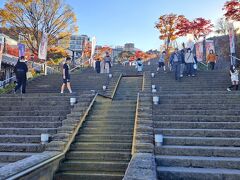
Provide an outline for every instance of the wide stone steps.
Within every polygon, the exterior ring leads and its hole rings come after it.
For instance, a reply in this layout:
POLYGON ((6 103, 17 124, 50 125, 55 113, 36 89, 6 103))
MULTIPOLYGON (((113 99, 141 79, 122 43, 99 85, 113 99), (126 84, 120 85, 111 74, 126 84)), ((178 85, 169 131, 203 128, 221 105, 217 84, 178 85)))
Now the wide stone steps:
POLYGON ((124 173, 116 172, 111 172, 93 171, 82 171, 78 172, 74 171, 66 171, 68 172, 63 172, 57 175, 56 175, 55 179, 58 180, 74 180, 78 179, 85 180, 118 180, 122 180, 124 173))
POLYGON ((131 157, 131 153, 130 152, 114 151, 98 151, 100 150, 92 151, 72 151, 70 150, 66 155, 66 160, 88 160, 109 161, 121 161, 121 160, 125 161, 129 161, 131 157))
POLYGON ((198 180, 208 179, 210 180, 212 179, 217 180, 230 179, 235 180, 240 179, 240 170, 225 169, 217 168, 193 168, 175 167, 158 167, 157 170, 159 178, 161 180, 169 179, 180 180, 184 179, 185 180, 193 180, 191 179, 198 180))
POLYGON ((1 107, 1 111, 46 111, 50 109, 54 111, 61 111, 63 109, 67 110, 65 111, 70 111, 70 109, 69 105, 65 106, 57 105, 59 106, 5 106, 1 107))
POLYGON ((38 143, 39 144, 31 143, 26 144, 24 143, 0 143, 0 151, 3 152, 42 152, 44 150, 44 146, 38 143))
POLYGON ((131 157, 132 139, 134 126, 136 102, 138 87, 140 80, 138 83, 138 78, 131 78, 130 79, 124 77, 121 80, 113 101, 108 100, 104 98, 98 98, 80 130, 75 138, 75 142, 71 144, 70 150, 66 155, 66 159, 62 162, 58 171, 54 179, 85 179, 89 180, 93 179, 95 180, 102 179, 106 180, 111 179, 122 179, 131 157))
POLYGON ((228 168, 240 170, 240 158, 232 157, 212 157, 192 156, 156 156, 156 161, 158 166, 173 167, 177 167, 196 168, 224 168, 228 169, 228 168))
POLYGON ((125 127, 127 128, 129 126, 133 126, 134 124, 135 123, 131 120, 111 120, 113 119, 106 121, 90 121, 85 123, 84 127, 97 127, 101 128, 102 127, 106 127, 110 126, 112 127, 116 126, 121 127, 125 127))
POLYGON ((62 123, 60 122, 34 122, 28 121, 30 122, 0 122, 0 128, 56 128, 62 125, 62 123))
POLYGON ((131 148, 131 143, 109 143, 105 142, 103 143, 85 142, 87 143, 82 142, 78 142, 71 145, 71 147, 72 150, 86 150, 90 151, 93 150, 97 150, 95 149, 102 151, 117 151, 119 150, 128 152, 131 148))
POLYGON ((68 110, 54 110, 42 111, 38 110, 40 111, 35 110, 37 111, 0 111, 0 115, 1 117, 6 116, 64 116, 64 117, 72 111, 68 110))
POLYGON ((55 122, 60 121, 64 119, 64 117, 56 116, 0 116, 0 122, 22 122, 20 121, 27 122, 55 122))
POLYGON ((240 147, 240 138, 228 138, 210 137, 184 137, 164 136, 164 145, 174 145, 197 146, 225 146, 240 147))
POLYGON ((116 172, 120 170, 120 172, 123 171, 125 171, 128 165, 128 161, 103 161, 105 162, 99 161, 94 161, 74 160, 70 160, 72 161, 68 161, 60 167, 62 170, 63 171, 73 170, 76 171, 87 171, 90 169, 93 171, 99 171, 104 172, 108 171, 111 172, 116 172))
POLYGON ((166 145, 161 147, 156 147, 155 150, 156 154, 161 155, 171 155, 190 156, 200 156, 198 155, 210 157, 214 156, 221 157, 239 157, 240 155, 240 147, 228 147, 210 146, 186 146, 168 145, 170 146, 166 145))
POLYGON ((237 115, 235 116, 240 115, 240 111, 236 110, 189 110, 185 109, 184 111, 182 110, 160 110, 156 112, 155 113, 159 115, 219 115, 217 116, 222 115, 233 115, 231 116, 237 115))
POLYGON ((85 127, 87 128, 83 128, 81 132, 83 133, 96 134, 112 134, 117 133, 127 135, 132 135, 133 131, 133 128, 130 128, 126 129, 126 127, 117 127, 111 128, 113 127, 107 127, 103 129, 99 129, 98 127, 93 128, 95 127, 85 127))
POLYGON ((185 104, 184 106, 177 104, 163 104, 159 105, 159 110, 157 110, 153 113, 155 114, 159 114, 157 113, 161 111, 167 110, 171 111, 176 110, 180 111, 181 110, 206 110, 204 109, 213 110, 227 110, 231 109, 232 111, 235 110, 239 110, 238 106, 233 104, 213 104, 215 105, 207 104, 203 104, 197 103, 199 104, 185 104))
POLYGON ((37 153, 25 152, 0 152, 0 162, 5 163, 10 163, 18 161, 31 156, 37 153))
POLYGON ((167 121, 185 121, 190 122, 188 121, 203 122, 213 122, 217 121, 218 122, 223 122, 230 121, 238 122, 239 118, 238 116, 234 116, 226 115, 227 116, 220 115, 222 116, 216 115, 183 115, 154 115, 154 119, 156 122, 167 121))
POLYGON ((163 122, 159 121, 154 123, 155 127, 159 128, 163 128, 184 129, 219 129, 239 129, 240 131, 240 122, 163 122))
POLYGON ((190 99, 186 98, 188 99, 176 100, 178 99, 160 99, 160 104, 178 104, 183 106, 183 104, 196 104, 196 102, 200 103, 201 104, 205 103, 208 104, 235 104, 240 103, 240 101, 237 97, 237 99, 211 99, 213 100, 205 99, 203 98, 198 100, 190 99))
POLYGON ((130 143, 132 142, 132 138, 134 138, 130 135, 110 135, 112 136, 104 135, 81 135, 81 134, 75 138, 78 142, 110 142, 112 143, 117 142, 115 143, 119 142, 130 143))
POLYGON ((3 143, 21 143, 19 142, 24 143, 39 143, 41 142, 41 138, 40 135, 0 135, 0 142, 3 143))
POLYGON ((220 129, 164 129, 156 128, 155 130, 155 134, 162 134, 166 136, 177 136, 184 137, 182 136, 197 137, 233 137, 237 138, 240 137, 240 130, 232 129, 226 129, 228 130, 220 129))
POLYGON ((57 132, 57 128, 0 128, 0 135, 38 135, 44 133, 51 134, 55 134, 57 132))

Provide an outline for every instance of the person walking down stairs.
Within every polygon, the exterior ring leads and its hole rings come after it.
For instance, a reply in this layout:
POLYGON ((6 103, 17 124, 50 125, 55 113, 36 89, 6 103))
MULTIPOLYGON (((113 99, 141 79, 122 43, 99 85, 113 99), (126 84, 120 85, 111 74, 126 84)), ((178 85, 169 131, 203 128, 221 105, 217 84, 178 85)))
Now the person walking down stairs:
POLYGON ((158 63, 157 73, 158 71, 159 73, 160 68, 164 67, 163 68, 164 72, 166 71, 165 62, 164 64, 166 56, 166 51, 163 51, 161 55, 160 56, 158 63))
POLYGON ((139 73, 143 71, 143 63, 141 59, 139 58, 138 57, 136 64, 137 72, 139 73))
POLYGON ((170 63, 173 68, 173 69, 175 72, 175 78, 176 80, 180 80, 180 76, 181 60, 181 55, 179 51, 178 52, 178 48, 176 48, 174 52, 171 54, 170 59, 170 63))
POLYGON ((238 89, 239 79, 238 75, 239 77, 239 71, 234 67, 236 66, 231 65, 230 69, 230 73, 232 85, 228 88, 227 87, 227 91, 231 91, 231 89, 235 87, 236 92, 238 89))
POLYGON ((16 93, 21 87, 21 93, 24 94, 26 93, 26 88, 27 76, 28 68, 25 62, 25 57, 23 56, 21 56, 19 60, 15 66, 14 69, 15 75, 16 73, 17 84, 15 88, 14 93, 16 93))
POLYGON ((214 70, 216 62, 217 62, 217 56, 212 49, 211 51, 210 49, 209 54, 207 57, 207 64, 210 64, 210 69, 213 70, 214 70))
POLYGON ((107 53, 106 51, 106 56, 104 58, 104 67, 105 73, 109 73, 110 72, 111 64, 112 59, 111 58, 108 51, 107 53))
POLYGON ((63 83, 61 88, 61 92, 63 95, 65 88, 66 85, 70 93, 72 93, 72 91, 70 83, 70 74, 69 70, 70 72, 70 68, 69 66, 71 62, 71 58, 69 57, 67 57, 65 62, 63 66, 63 83))
POLYGON ((194 56, 190 48, 189 49, 188 47, 187 52, 185 56, 185 61, 187 68, 187 76, 195 76, 194 71, 193 64, 194 66, 195 59, 194 61, 194 56))

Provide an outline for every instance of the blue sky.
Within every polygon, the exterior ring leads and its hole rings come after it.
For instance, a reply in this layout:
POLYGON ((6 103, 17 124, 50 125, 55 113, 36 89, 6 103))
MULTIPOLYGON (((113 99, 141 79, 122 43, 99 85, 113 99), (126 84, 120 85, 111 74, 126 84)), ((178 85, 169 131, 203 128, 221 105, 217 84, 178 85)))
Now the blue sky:
MULTIPOLYGON (((154 28, 154 24, 157 20, 159 16, 168 13, 184 14, 187 18, 192 19, 199 17, 210 19, 215 23, 216 19, 222 16, 222 9, 223 5, 226 0, 65 0, 68 4, 72 6, 77 15, 79 28, 79 34, 85 34, 91 37, 96 36, 99 45, 123 45, 127 42, 133 42, 137 48, 144 50, 159 48, 161 42, 158 38, 159 34, 157 30, 154 28)), ((5 0, 0 0, 0 7, 3 7, 5 0)))

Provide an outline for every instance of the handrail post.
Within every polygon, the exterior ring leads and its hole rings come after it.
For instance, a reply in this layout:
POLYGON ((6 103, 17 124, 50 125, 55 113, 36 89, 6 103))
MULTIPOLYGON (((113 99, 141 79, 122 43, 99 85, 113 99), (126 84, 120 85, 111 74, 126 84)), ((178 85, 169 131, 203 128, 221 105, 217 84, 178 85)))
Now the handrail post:
POLYGON ((133 136, 132 147, 131 155, 133 155, 135 151, 136 140, 137 128, 138 114, 139 105, 140 93, 138 93, 137 98, 136 110, 135 115, 134 130, 133 136))

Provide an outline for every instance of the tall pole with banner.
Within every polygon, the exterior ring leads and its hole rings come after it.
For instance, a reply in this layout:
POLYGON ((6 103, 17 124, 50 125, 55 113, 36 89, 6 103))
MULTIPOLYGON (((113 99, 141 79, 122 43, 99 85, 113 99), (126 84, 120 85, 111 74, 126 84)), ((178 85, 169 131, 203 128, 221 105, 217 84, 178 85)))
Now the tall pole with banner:
POLYGON ((43 32, 42 38, 41 42, 39 46, 38 58, 42 60, 45 60, 44 70, 44 74, 47 75, 47 61, 46 63, 47 58, 47 54, 48 38, 48 34, 45 32, 43 32))
POLYGON ((20 43, 18 44, 19 56, 19 57, 24 56, 25 56, 25 45, 20 43))
POLYGON ((93 56, 94 58, 96 44, 96 38, 95 35, 92 39, 92 43, 91 56, 91 63, 93 66, 95 70, 95 62, 93 56))
POLYGON ((234 58, 232 57, 234 56, 236 51, 235 46, 235 38, 234 27, 233 23, 229 23, 229 39, 230 45, 231 59, 231 65, 235 65, 235 63, 236 63, 234 58))
POLYGON ((0 69, 1 71, 1 66, 3 55, 4 44, 2 43, 0 43, 0 69))

